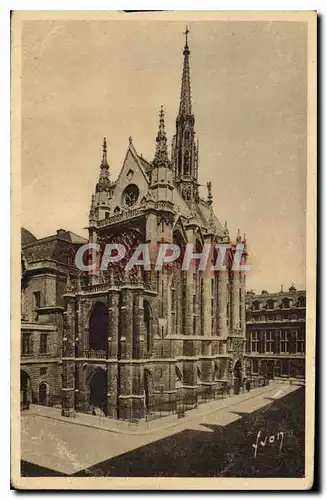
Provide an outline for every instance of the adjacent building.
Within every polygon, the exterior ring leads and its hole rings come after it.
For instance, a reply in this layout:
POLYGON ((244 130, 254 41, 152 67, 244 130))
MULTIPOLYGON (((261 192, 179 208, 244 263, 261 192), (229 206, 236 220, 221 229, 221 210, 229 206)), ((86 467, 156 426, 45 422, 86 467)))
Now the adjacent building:
POLYGON ((280 290, 276 293, 270 293, 264 289, 259 295, 252 292, 247 292, 246 297, 246 353, 247 357, 246 370, 247 375, 254 377, 261 375, 271 379, 280 377, 285 378, 293 377, 304 378, 305 374, 305 329, 306 307, 306 290, 297 290, 293 284, 287 291, 280 290))
POLYGON ((30 403, 36 403, 48 405, 61 404, 62 372, 62 347, 64 303, 63 296, 68 275, 76 276, 76 268, 74 264, 75 254, 80 245, 87 242, 87 240, 69 231, 59 229, 56 234, 42 239, 38 239, 23 227, 21 233, 21 361, 20 365, 21 393, 21 405, 26 407, 30 403))

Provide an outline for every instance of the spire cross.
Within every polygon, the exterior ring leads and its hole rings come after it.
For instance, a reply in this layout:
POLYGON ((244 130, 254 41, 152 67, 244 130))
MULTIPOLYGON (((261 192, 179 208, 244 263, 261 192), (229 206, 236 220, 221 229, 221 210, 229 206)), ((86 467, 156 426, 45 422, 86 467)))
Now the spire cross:
POLYGON ((103 152, 105 152, 106 154, 107 150, 107 144, 106 137, 104 137, 103 142, 103 152))
POLYGON ((190 76, 190 70, 189 59, 190 51, 188 45, 188 40, 187 36, 189 32, 188 26, 184 33, 186 37, 186 40, 183 52, 184 58, 182 74, 181 94, 180 101, 180 109, 179 114, 188 115, 192 115, 191 108, 191 99, 190 76))
POLYGON ((187 25, 186 28, 186 29, 184 33, 183 34, 185 35, 186 39, 185 45, 187 46, 188 44, 188 35, 190 31, 187 25))

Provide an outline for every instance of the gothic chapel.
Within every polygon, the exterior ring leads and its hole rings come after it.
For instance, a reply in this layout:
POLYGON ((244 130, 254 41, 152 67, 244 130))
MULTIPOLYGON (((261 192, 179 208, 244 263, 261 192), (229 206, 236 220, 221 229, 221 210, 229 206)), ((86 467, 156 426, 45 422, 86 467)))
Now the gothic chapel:
MULTIPOLYGON (((113 419, 142 418, 148 413, 171 408, 182 400, 185 409, 197 406, 199 398, 213 394, 226 383, 234 384, 236 392, 245 371, 245 276, 243 271, 231 271, 231 257, 235 249, 235 242, 227 257, 227 271, 198 270, 198 261, 193 260, 187 272, 181 269, 181 258, 158 272, 153 267, 149 270, 124 271, 124 264, 108 267, 108 271, 95 271, 76 280, 68 277, 65 295, 64 331, 62 345, 62 413, 68 417, 77 411, 88 412, 96 410, 113 419)), ((192 110, 190 72, 190 52, 186 30, 180 101, 170 159, 168 154, 163 107, 160 111, 155 154, 152 161, 147 161, 138 154, 130 137, 124 162, 117 180, 111 180, 105 139, 99 177, 91 203, 88 228, 90 243, 121 242, 130 249, 138 242, 148 243, 154 252, 160 242, 175 243, 182 247, 191 242, 198 253, 205 244, 231 243, 227 225, 223 226, 213 212, 211 182, 207 184, 209 197, 202 199, 199 195, 199 144, 195 136, 195 118, 192 110)), ((246 259, 246 243, 238 231, 236 242, 244 243, 244 262, 246 259)), ((213 249, 210 256, 213 263, 213 249)), ((93 253, 92 259, 99 258, 93 253)))

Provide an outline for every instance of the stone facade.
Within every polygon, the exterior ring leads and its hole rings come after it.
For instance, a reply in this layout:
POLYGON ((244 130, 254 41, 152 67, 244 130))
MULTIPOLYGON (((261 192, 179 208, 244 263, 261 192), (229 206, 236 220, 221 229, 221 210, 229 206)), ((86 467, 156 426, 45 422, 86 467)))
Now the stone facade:
POLYGON ((65 230, 58 230, 57 234, 46 238, 38 239, 23 228, 21 241, 22 247, 21 307, 21 402, 23 406, 29 402, 50 405, 61 405, 61 392, 62 384, 61 380, 63 320, 64 304, 63 295, 66 285, 67 274, 76 275, 76 269, 73 265, 76 249, 87 240, 65 230))
POLYGON ((247 292, 246 302, 247 306, 246 317, 246 348, 247 358, 246 369, 247 375, 254 377, 261 375, 270 379, 281 377, 294 377, 305 378, 305 328, 306 306, 306 294, 304 290, 298 290, 292 285, 287 292, 282 291, 275 293, 269 293, 264 290, 258 295, 253 292, 247 292))
MULTIPOLYGON (((194 406, 201 394, 209 394, 229 382, 238 390, 245 368, 245 272, 230 270, 235 247, 231 242, 227 226, 221 224, 212 209, 212 185, 208 182, 208 199, 202 199, 199 194, 199 144, 195 137, 190 85, 190 51, 186 40, 183 54, 184 58, 180 106, 176 121, 176 132, 173 138, 171 158, 168 154, 163 108, 160 112, 154 159, 150 163, 138 154, 130 137, 124 162, 117 180, 112 182, 107 156, 107 146, 104 140, 99 179, 92 197, 88 226, 90 243, 99 244, 102 251, 90 250, 90 262, 97 263, 96 269, 83 275, 80 280, 69 279, 64 296, 65 305, 62 353, 62 414, 71 415, 76 411, 100 411, 112 418, 143 418, 147 411, 170 407, 182 399, 186 408, 194 406), (158 271, 153 267, 160 243, 175 243, 183 250, 187 244, 192 244, 196 252, 201 252, 206 244, 211 245, 209 263, 215 263, 214 245, 221 243, 232 244, 226 255, 227 271, 199 270, 198 261, 193 260, 187 271, 181 269, 182 258, 158 271), (120 243, 131 251, 140 243, 148 243, 152 266, 146 269, 135 266, 129 271, 124 270, 126 259, 105 269, 100 266, 105 243, 120 243)), ((245 244, 242 263, 246 261, 246 240, 238 234, 235 242, 245 244)))

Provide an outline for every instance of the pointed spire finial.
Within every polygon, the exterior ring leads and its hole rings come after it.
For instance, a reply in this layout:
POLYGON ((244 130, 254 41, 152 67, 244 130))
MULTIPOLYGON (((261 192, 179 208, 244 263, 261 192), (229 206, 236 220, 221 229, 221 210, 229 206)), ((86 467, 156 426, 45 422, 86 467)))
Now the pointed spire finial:
POLYGON ((133 141, 132 143, 132 136, 129 136, 129 145, 132 145, 133 141))
POLYGON ((191 97, 190 74, 190 68, 189 61, 190 51, 188 45, 188 36, 189 30, 187 26, 184 33, 186 38, 185 44, 183 52, 184 58, 182 78, 181 93, 180 102, 179 115, 188 116, 192 115, 191 97))
POLYGON ((164 165, 169 166, 168 150, 167 145, 167 139, 165 130, 164 111, 163 105, 161 106, 159 114, 159 127, 156 139, 156 149, 153 163, 156 165, 164 165))
POLYGON ((92 195, 90 208, 89 215, 89 220, 92 221, 95 219, 95 195, 92 195))
POLYGON ((190 31, 188 25, 186 25, 186 28, 184 33, 183 33, 185 36, 185 47, 184 51, 187 47, 188 49, 188 35, 190 31))
POLYGON ((106 137, 104 137, 103 142, 103 156, 105 159, 106 161, 107 159, 107 142, 106 137))
POLYGON ((283 292, 283 283, 281 286, 281 290, 279 291, 283 292))
POLYGON ((159 130, 161 130, 165 135, 165 131, 164 116, 164 109, 163 105, 161 105, 159 115, 159 126, 160 126, 159 130))
POLYGON ((246 248, 247 239, 246 234, 246 233, 244 233, 243 238, 243 242, 246 248))
POLYGON ((107 143, 106 138, 105 136, 103 140, 102 151, 102 158, 101 167, 109 168, 109 166, 107 160, 107 143))
POLYGON ((212 192, 212 184, 210 180, 207 184, 208 194, 208 203, 211 207, 213 199, 212 192))
POLYGON ((240 229, 238 229, 237 234, 236 240, 237 242, 241 242, 241 236, 240 229))
POLYGON ((247 242, 246 233, 244 233, 243 238, 244 251, 245 250, 247 250, 247 242))
POLYGON ((228 242, 228 243, 230 242, 230 238, 228 226, 227 220, 225 220, 224 227, 223 243, 224 242, 228 242))
POLYGON ((109 189, 110 184, 109 173, 109 165, 107 159, 107 142, 105 137, 104 136, 102 147, 102 158, 100 166, 100 171, 99 180, 96 186, 96 190, 97 192, 101 192, 108 191, 109 189))

